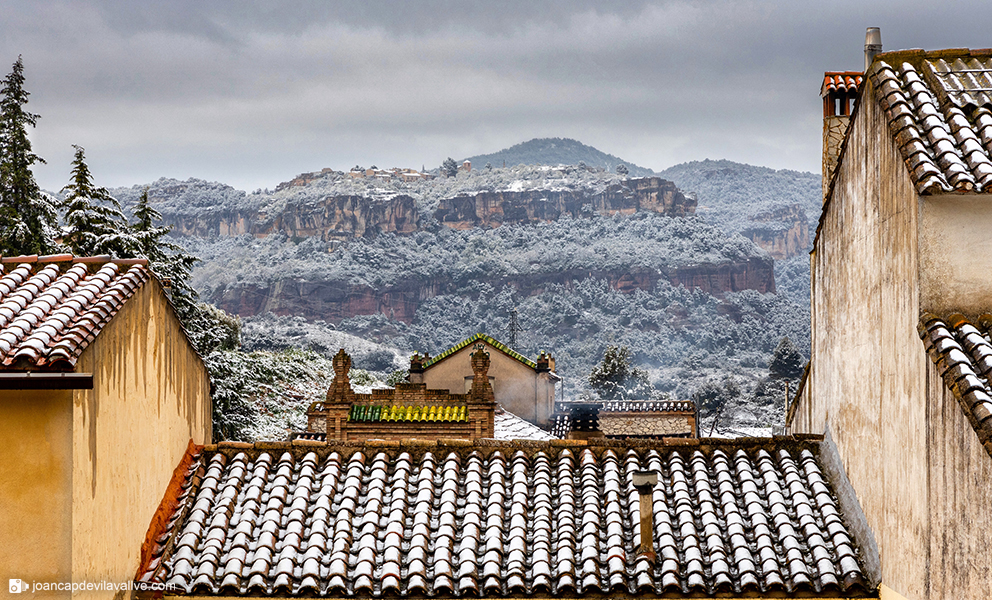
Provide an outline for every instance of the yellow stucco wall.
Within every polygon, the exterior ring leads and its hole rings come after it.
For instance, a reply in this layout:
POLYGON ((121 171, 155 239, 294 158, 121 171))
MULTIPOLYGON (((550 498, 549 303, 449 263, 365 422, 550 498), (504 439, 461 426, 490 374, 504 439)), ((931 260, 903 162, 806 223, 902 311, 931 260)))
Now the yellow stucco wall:
POLYGON ((879 107, 868 89, 853 121, 845 151, 812 256, 812 322, 811 369, 804 396, 792 422, 793 432, 831 433, 846 472, 877 541, 880 555, 882 582, 906 598, 924 598, 927 587, 927 548, 929 537, 928 461, 925 368, 928 360, 915 330, 919 314, 918 220, 920 202, 879 107))
POLYGON ((71 569, 70 532, 71 528, 72 402, 70 391, 0 391, 0 440, 4 441, 0 459, 0 582, 5 595, 9 579, 16 578, 27 581, 68 581, 71 569))
MULTIPOLYGON (((82 354, 75 370, 94 374, 94 389, 74 391, 72 401, 73 451, 72 580, 124 582, 133 578, 138 565, 140 549, 153 514, 160 503, 173 472, 187 448, 189 438, 199 444, 211 442, 211 411, 208 375, 202 362, 187 342, 157 280, 144 284, 82 354)), ((100 592, 85 597, 112 597, 114 593, 100 592)))
MULTIPOLYGON (((546 423, 553 409, 554 397, 554 385, 547 375, 542 376, 533 369, 508 356, 487 343, 480 341, 490 356, 490 364, 488 375, 493 386, 496 401, 506 410, 520 417, 536 423, 546 423)), ((424 379, 428 389, 446 389, 454 393, 466 393, 466 377, 470 381, 473 374, 470 357, 476 344, 471 344, 425 370, 424 379)))

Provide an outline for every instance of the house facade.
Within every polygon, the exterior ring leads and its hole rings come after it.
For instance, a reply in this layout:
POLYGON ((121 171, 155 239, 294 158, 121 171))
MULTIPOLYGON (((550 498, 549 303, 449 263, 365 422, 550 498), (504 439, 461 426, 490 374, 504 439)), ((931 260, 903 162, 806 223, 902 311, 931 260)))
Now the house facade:
MULTIPOLYGON (((0 438, 5 442, 0 465, 0 578, 42 582, 108 581, 123 584, 131 580, 152 518, 178 463, 193 445, 211 443, 212 419, 207 369, 194 351, 161 286, 141 260, 113 261, 108 257, 83 258, 61 255, 3 257, 0 278, 0 438)), ((67 591, 40 595, 36 597, 69 597, 67 591)), ((96 597, 114 597, 114 591, 99 593, 96 597)))
POLYGON ((504 344, 487 335, 480 333, 466 339, 434 357, 415 356, 410 366, 410 383, 424 383, 430 389, 446 389, 453 393, 466 393, 471 389, 473 378, 471 356, 476 346, 481 346, 490 356, 488 376, 498 404, 511 413, 538 425, 547 425, 554 410, 556 384, 560 379, 555 372, 555 359, 542 351, 535 361, 526 358, 504 344))
POLYGON ((992 356, 986 313, 992 312, 992 112, 992 51, 959 49, 938 52, 904 51, 871 55, 827 190, 811 258, 812 341, 809 373, 788 418, 791 431, 824 434, 835 446, 864 515, 880 558, 883 599, 987 598, 992 583, 992 401, 987 357, 992 356))

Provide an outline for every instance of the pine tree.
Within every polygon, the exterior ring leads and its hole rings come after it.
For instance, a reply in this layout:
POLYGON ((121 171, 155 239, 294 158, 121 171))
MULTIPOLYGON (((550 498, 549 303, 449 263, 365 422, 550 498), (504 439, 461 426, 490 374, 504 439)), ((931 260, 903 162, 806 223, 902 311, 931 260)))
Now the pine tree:
POLYGON ((41 191, 31 170, 32 165, 46 162, 33 152, 27 133, 27 127, 35 127, 39 116, 23 109, 30 94, 24 90, 23 62, 19 55, 10 74, 3 79, 0 95, 0 255, 49 254, 59 249, 55 240, 57 228, 57 212, 54 199, 41 191))
POLYGON ((799 351, 788 337, 783 337, 780 341, 773 353, 773 357, 769 364, 769 370, 770 374, 773 378, 784 379, 795 379, 801 377, 804 367, 804 362, 803 357, 799 351))
POLYGON ((61 190, 65 195, 62 205, 65 211, 63 216, 64 224, 63 241, 76 256, 89 256, 115 252, 120 255, 122 238, 127 235, 126 219, 117 200, 111 196, 107 188, 95 186, 88 167, 85 162, 84 148, 74 145, 75 153, 70 183, 61 190))
POLYGON ((630 348, 626 346, 611 346, 607 348, 601 363, 593 368, 589 376, 589 384, 600 398, 607 401, 618 400, 648 399, 651 395, 651 388, 646 371, 637 368, 632 365, 632 354, 630 348))
POLYGON ((238 318, 201 301, 191 282, 192 267, 200 260, 168 238, 171 227, 159 225, 162 215, 150 204, 146 187, 133 211, 134 221, 121 233, 114 238, 113 250, 121 257, 147 259, 151 270, 166 287, 166 292, 198 352, 205 357, 217 349, 234 349, 239 345, 241 324, 238 318))
POLYGON ((442 173, 447 177, 456 177, 458 170, 458 165, 450 156, 443 161, 441 168, 442 173))

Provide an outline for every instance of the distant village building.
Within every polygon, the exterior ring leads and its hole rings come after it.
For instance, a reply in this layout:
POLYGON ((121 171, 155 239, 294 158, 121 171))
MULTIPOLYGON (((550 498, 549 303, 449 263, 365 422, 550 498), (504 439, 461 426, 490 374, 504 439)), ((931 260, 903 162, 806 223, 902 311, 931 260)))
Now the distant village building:
POLYGON ((431 389, 446 389, 453 393, 467 393, 473 384, 472 357, 476 347, 481 345, 490 355, 491 359, 488 375, 497 403, 509 412, 537 425, 547 425, 554 410, 556 385, 560 378, 555 372, 555 358, 542 352, 534 362, 486 334, 478 333, 462 341, 451 348, 431 358, 421 359, 417 356, 411 363, 409 379, 411 383, 424 383, 431 389))
POLYGON ((874 31, 866 44, 866 72, 863 79, 846 74, 847 92, 853 79, 859 94, 834 164, 831 114, 824 114, 824 204, 811 257, 812 313, 811 361, 799 397, 790 408, 788 424, 793 432, 822 433, 835 448, 872 536, 867 545, 878 553, 882 598, 935 599, 987 598, 992 587, 992 318, 992 56, 991 50, 898 51, 875 55, 874 31))
POLYGON ((552 430, 556 437, 567 439, 591 439, 603 437, 617 439, 640 438, 698 438, 698 410, 694 402, 673 400, 635 400, 629 401, 584 402, 560 403, 553 420, 552 430))
POLYGON ((459 169, 466 172, 470 172, 472 169, 471 162, 468 160, 464 160, 462 164, 460 165, 459 169))
MULTIPOLYGON (((149 524, 178 465, 189 465, 190 450, 212 442, 212 411, 206 367, 193 348, 162 287, 143 261, 59 255, 3 257, 0 261, 0 440, 4 440, 0 463, 0 560, 5 576, 29 582, 127 582, 140 562, 149 524)), ((30 597, 54 597, 60 594, 26 593, 30 597)), ((114 597, 114 590, 101 597, 114 597)))
POLYGON ((494 424, 496 404, 487 374, 490 366, 490 357, 481 345, 471 353, 472 382, 466 393, 452 393, 446 390, 430 389, 422 382, 400 383, 389 389, 374 389, 371 394, 356 394, 350 384, 348 373, 351 367, 351 358, 341 349, 334 358, 335 379, 324 401, 313 403, 307 413, 308 422, 307 433, 326 434, 322 436, 299 436, 304 438, 341 441, 360 441, 370 439, 439 438, 458 438, 470 440, 494 437, 494 424))

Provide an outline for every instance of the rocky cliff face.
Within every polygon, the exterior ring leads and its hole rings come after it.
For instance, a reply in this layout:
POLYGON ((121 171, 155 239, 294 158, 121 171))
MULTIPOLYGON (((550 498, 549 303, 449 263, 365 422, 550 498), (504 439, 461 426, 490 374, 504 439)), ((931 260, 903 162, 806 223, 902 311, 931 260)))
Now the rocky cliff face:
POLYGON ((623 183, 611 185, 604 192, 592 194, 582 191, 565 190, 557 191, 539 190, 519 192, 509 191, 483 192, 473 195, 462 195, 442 200, 434 214, 438 222, 455 229, 469 229, 475 227, 497 227, 503 224, 518 224, 554 221, 565 213, 577 218, 594 212, 605 215, 624 214, 646 211, 673 216, 685 216, 695 211, 696 201, 683 195, 672 182, 654 177, 627 180, 623 183))
MULTIPOLYGON (((191 211, 162 210, 165 221, 180 235, 202 237, 249 235, 261 237, 280 232, 290 237, 319 237, 323 240, 345 240, 382 233, 410 234, 420 229, 422 218, 411 195, 398 195, 388 199, 375 199, 354 195, 334 195, 315 201, 288 201, 276 211, 268 212, 264 209, 232 208, 231 204, 191 211)), ((695 212, 696 200, 684 196, 673 183, 659 178, 640 178, 612 185, 600 193, 590 193, 584 190, 483 192, 475 195, 462 195, 442 200, 434 216, 444 225, 458 230, 481 226, 496 227, 502 224, 545 222, 552 221, 564 214, 578 217, 596 212, 604 215, 625 214, 646 211, 673 216, 684 216, 695 212)), ((299 179, 284 185, 288 187, 306 184, 309 180, 299 179)), ((164 189, 159 194, 168 195, 164 189)))
POLYGON ((798 203, 774 209, 751 217, 752 225, 743 229, 741 233, 767 252, 775 259, 779 260, 791 257, 808 251, 810 246, 809 231, 809 226, 806 213, 798 203))
MULTIPOLYGON (((279 315, 296 315, 338 323, 343 319, 361 315, 382 314, 391 319, 411 323, 421 302, 441 294, 453 293, 457 285, 449 280, 421 280, 410 278, 382 288, 331 281, 280 280, 262 283, 239 283, 219 290, 209 299, 226 311, 243 316, 249 316, 270 312, 279 315)), ((763 293, 775 291, 773 264, 768 258, 753 258, 736 263, 705 264, 669 269, 634 272, 566 271, 554 273, 522 274, 489 281, 494 287, 511 286, 523 297, 541 294, 553 285, 571 289, 584 278, 604 279, 615 289, 629 294, 637 290, 653 291, 661 280, 691 289, 698 289, 716 295, 726 292, 753 289, 763 293)))
POLYGON ((231 236, 246 234, 262 237, 279 232, 291 237, 319 237, 323 240, 345 240, 380 233, 411 233, 419 230, 420 218, 414 199, 406 195, 399 195, 387 200, 377 200, 355 195, 328 196, 317 202, 305 203, 288 203, 281 211, 271 214, 251 209, 222 209, 199 213, 194 216, 163 213, 166 223, 173 226, 175 232, 181 235, 202 237, 231 236))

